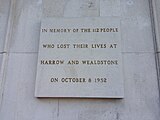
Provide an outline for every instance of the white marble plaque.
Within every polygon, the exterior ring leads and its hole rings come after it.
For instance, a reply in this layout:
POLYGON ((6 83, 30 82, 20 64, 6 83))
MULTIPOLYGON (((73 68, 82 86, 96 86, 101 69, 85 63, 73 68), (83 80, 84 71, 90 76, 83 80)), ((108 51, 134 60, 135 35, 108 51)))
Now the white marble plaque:
POLYGON ((122 63, 121 42, 120 19, 117 17, 104 17, 100 18, 49 18, 42 20, 41 24, 41 28, 39 48, 37 70, 36 82, 35 97, 65 97, 100 98, 124 98, 123 76, 122 63))

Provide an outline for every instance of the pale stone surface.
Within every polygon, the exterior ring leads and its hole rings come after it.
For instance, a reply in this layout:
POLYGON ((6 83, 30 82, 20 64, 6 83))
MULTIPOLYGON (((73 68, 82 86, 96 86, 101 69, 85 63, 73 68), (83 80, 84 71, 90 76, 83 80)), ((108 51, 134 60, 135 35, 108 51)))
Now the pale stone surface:
MULTIPOLYGON (((160 63, 160 53, 156 53, 158 54, 159 61, 160 63)), ((159 68, 159 70, 160 70, 160 69, 159 68)), ((159 84, 160 84, 160 83, 159 82, 159 84)))
POLYGON ((69 0, 43 0, 43 17, 62 17, 64 13, 64 10, 65 6, 69 0))
POLYGON ((152 15, 153 19, 152 19, 153 21, 152 22, 154 23, 153 26, 154 24, 153 29, 155 30, 153 34, 154 38, 153 36, 154 40, 154 45, 156 56, 157 68, 157 70, 158 68, 157 73, 159 84, 159 89, 160 87, 160 1, 158 0, 151 0, 150 3, 153 7, 152 10, 152 15))
MULTIPOLYGON (((21 2, 17 0, 16 9, 16 13, 14 23, 14 33, 10 51, 13 52, 38 52, 39 33, 40 25, 42 10, 42 5, 43 7, 43 17, 61 17, 66 16, 70 17, 87 16, 88 13, 86 9, 77 9, 77 11, 75 10, 69 10, 73 7, 69 7, 69 6, 73 6, 77 8, 76 6, 82 5, 86 6, 86 5, 90 4, 85 2, 88 0, 81 1, 80 5, 78 0, 73 2, 72 1, 56 0, 53 1, 49 0, 43 1, 43 6, 41 0, 28 1, 22 0, 25 2, 21 2), (83 12, 85 13, 85 10, 86 10, 86 15, 85 15, 79 14, 83 12), (73 11, 71 14, 68 12, 73 11)), ((133 1, 128 3, 129 0, 121 0, 120 3, 121 10, 122 16, 122 23, 121 27, 122 31, 122 47, 124 52, 153 52, 153 44, 151 30, 151 26, 149 12, 149 8, 148 1, 144 0, 139 0, 133 1), (139 38, 135 39, 134 38, 135 34, 139 38), (132 12, 132 15, 128 14, 132 12)), ((91 16, 97 16, 98 6, 97 8, 99 2, 94 0, 93 2, 95 7, 95 9, 91 9, 89 10, 96 14, 91 14, 91 16)), ((107 3, 112 3, 111 0, 108 0, 107 3)), ((119 2, 115 0, 116 4, 119 4, 119 2)), ((101 9, 102 12, 105 7, 105 6, 101 9)), ((103 4, 103 0, 101 2, 101 4, 103 4)), ((116 11, 114 8, 112 11, 116 11)), ((104 14, 103 14, 103 16, 108 16, 104 14)))
POLYGON ((9 13, 10 4, 10 0, 0 0, 0 52, 3 52, 4 46, 5 37, 6 33, 7 24, 8 20, 7 22, 8 19, 9 13))
POLYGON ((67 118, 69 120, 82 119, 86 120, 90 119, 97 120, 102 120, 107 119, 112 120, 129 120, 127 119, 136 120, 146 120, 144 119, 153 120, 158 120, 160 116, 159 113, 160 112, 159 105, 159 101, 157 81, 154 58, 154 54, 134 54, 136 53, 131 54, 125 53, 124 55, 125 87, 125 99, 117 100, 110 99, 100 100, 67 100, 60 100, 60 105, 59 103, 60 108, 59 113, 61 115, 59 119, 63 119, 67 118), (70 111, 67 110, 70 109, 70 111))
POLYGON ((157 48, 157 52, 160 52, 160 1, 158 0, 152 0, 152 3, 154 7, 154 11, 153 9, 154 15, 155 23, 156 29, 155 27, 156 31, 156 36, 157 48))
POLYGON ((91 16, 99 16, 99 0, 51 0, 53 1, 49 0, 44 0, 43 3, 43 17, 64 17, 62 16, 67 17, 80 17, 84 16, 82 17, 91 16))
POLYGON ((122 37, 122 48, 123 52, 154 52, 153 42, 152 39, 153 39, 152 34, 150 19, 141 17, 137 17, 139 18, 129 19, 122 19, 121 23, 122 37))
POLYGON ((37 52, 38 50, 39 35, 40 31, 40 23, 42 11, 42 1, 40 0, 17 0, 15 3, 15 15, 13 25, 14 30, 13 31, 12 40, 10 44, 11 44, 10 52, 37 52))
POLYGON ((120 19, 115 17, 107 18, 99 18, 95 17, 93 18, 74 18, 70 19, 66 18, 60 19, 61 18, 49 19, 44 19, 41 24, 41 31, 39 47, 38 64, 37 70, 36 85, 36 89, 35 93, 36 97, 83 97, 106 98, 123 98, 124 94, 123 84, 122 57, 121 44, 121 40, 120 19), (89 64, 83 64, 82 60, 83 61, 108 61, 105 63, 102 64, 89 64), (78 48, 73 46, 79 44, 85 44, 85 48, 78 48), (80 78, 86 81, 84 82, 72 82, 80 78), (109 61, 114 61, 117 60, 117 64, 110 65, 112 64, 107 62, 109 61), (54 46, 54 48, 43 47, 48 44, 54 46), (55 63, 56 60, 59 63, 60 60, 62 64, 56 64, 55 63), (72 61, 75 61, 76 59, 77 64, 72 64, 72 61), (49 60, 54 61, 54 63, 49 64, 49 60), (57 32, 60 28, 63 32, 57 32), (102 45, 102 47, 98 48, 97 44, 98 45, 102 45), (70 82, 69 78, 75 79, 70 82), (98 32, 93 31, 98 28, 98 32), (99 81, 94 79, 104 79, 99 81), (68 30, 64 33, 63 29, 68 30), (105 44, 108 47, 103 48, 105 44), (63 78, 68 79, 65 82, 63 78), (87 28, 88 32, 84 32, 87 28), (64 48, 67 44, 68 48, 64 48), (67 63, 71 60, 70 64, 67 63), (44 32, 45 29, 48 32, 44 32), (50 30, 54 30, 51 33, 50 30), (48 64, 45 64, 46 60, 48 64), (116 44, 116 47, 113 45, 116 44), (94 48, 91 46, 94 45, 94 48), (51 82, 51 78, 53 82, 51 82), (112 46, 112 48, 109 47, 112 46))
MULTIPOLYGON (((70 13, 66 12, 71 8, 67 8, 66 5, 70 6, 70 1, 67 5, 67 1, 65 0, 44 0, 42 5, 42 0, 27 0, 29 1, 23 0, 17 0, 16 5, 15 14, 16 12, 14 23, 14 29, 13 40, 12 40, 10 52, 38 52, 38 47, 40 23, 41 18, 42 14, 42 8, 43 6, 43 17, 56 17, 69 16, 70 13), (67 10, 63 10, 66 9, 68 9, 67 10), (22 39, 23 37, 23 41, 22 39)), ((92 2, 85 0, 81 1, 81 0, 78 2, 79 10, 78 9, 79 14, 78 16, 89 16, 89 14, 92 14, 92 16, 97 16, 99 13, 99 8, 98 2, 99 1, 95 0, 92 2), (86 9, 88 4, 89 7, 91 3, 91 7, 87 9, 86 9), (88 10, 87 11, 87 12, 84 11, 88 10)))
POLYGON ((59 99, 59 103, 57 99, 44 98, 46 99, 38 99, 34 97, 34 87, 36 74, 37 54, 22 54, 10 54, 9 59, 7 75, 2 104, 0 116, 0 120, 7 120, 15 118, 17 120, 26 120, 30 119, 35 120, 41 120, 45 119, 50 120, 54 119, 67 120, 74 120, 85 119, 83 120, 92 119, 97 120, 112 119, 127 120, 131 118, 134 120, 147 120, 145 119, 154 120, 158 120, 160 116, 159 113, 160 112, 159 105, 159 98, 157 82, 156 70, 155 65, 154 54, 146 53, 143 54, 141 53, 138 54, 134 53, 131 54, 125 53, 123 58, 124 60, 125 95, 125 99, 119 99, 115 100, 111 99, 59 99))
POLYGON ((100 16, 121 16, 121 5, 120 7, 121 3, 120 5, 120 0, 100 0, 100 16))
POLYGON ((4 54, 0 54, 0 74, 1 72, 1 68, 3 55, 4 54))
POLYGON ((121 13, 122 17, 127 18, 132 18, 143 17, 148 18, 150 17, 150 13, 148 0, 147 1, 145 0, 122 0, 120 1, 121 3, 121 13))
POLYGON ((79 3, 80 7, 79 5, 80 10, 79 8, 80 14, 81 17, 92 16, 99 16, 99 0, 79 0, 79 3))
POLYGON ((68 0, 65 5, 64 10, 63 16, 66 17, 80 17, 84 16, 82 17, 91 16, 99 16, 99 0, 68 0))
POLYGON ((152 37, 152 33, 150 17, 149 5, 148 1, 144 0, 100 0, 100 16, 121 16, 122 21, 121 25, 122 33, 122 47, 124 52, 152 52, 154 51, 153 46, 153 41, 151 41, 152 37), (135 38, 136 35, 136 40, 135 38))
MULTIPOLYGON (((146 39, 145 43, 144 39, 137 41, 132 41, 132 44, 126 41, 129 39, 129 35, 125 35, 122 40, 124 39, 126 44, 126 52, 124 53, 125 89, 125 99, 121 100, 105 99, 60 99, 59 103, 57 99, 38 99, 34 97, 35 77, 36 68, 37 60, 37 55, 29 53, 28 52, 38 51, 39 32, 35 32, 35 31, 40 29, 40 16, 37 21, 37 16, 42 15, 41 7, 42 5, 41 0, 15 0, 17 1, 15 18, 14 23, 14 38, 11 44, 11 52, 20 52, 17 54, 10 54, 6 80, 5 80, 3 97, 1 105, 0 120, 45 120, 43 119, 51 120, 55 119, 56 120, 86 120, 90 119, 97 120, 102 120, 107 119, 112 120, 159 120, 160 116, 158 85, 155 64, 154 54, 153 47, 152 43, 153 39, 146 39), (20 30, 25 30, 25 32, 29 32, 30 29, 23 27, 27 23, 33 31, 35 28, 34 34, 33 39, 22 36, 19 34, 23 34, 20 30), (131 47, 127 53, 127 44, 132 45, 133 43, 135 47, 131 47), (34 6, 35 4, 39 5, 30 11, 29 7, 26 6, 34 6), (27 22, 29 17, 32 22, 27 22), (38 24, 30 24, 35 21, 38 24), (142 46, 137 46, 140 42, 142 46), (151 44, 151 48, 146 47, 151 44), (139 53, 140 47, 141 47, 141 51, 139 53), (31 14, 32 18, 30 18, 31 14), (20 18, 17 16, 21 16, 20 18)), ((141 20, 150 21, 149 17, 149 13, 148 0, 120 0, 121 4, 121 12, 123 19, 121 20, 125 21, 125 19, 136 20, 140 15, 141 20)), ((53 8, 58 8, 57 12, 51 11, 54 12, 55 16, 63 16, 63 12, 58 12, 64 9, 63 6, 59 7, 62 3, 57 2, 63 0, 54 0, 54 2, 59 4, 54 4, 53 8), (58 14, 62 13, 62 15, 58 14)), ((139 35, 142 34, 146 35, 150 34, 150 28, 146 27, 145 33, 140 33, 143 31, 139 31, 139 35)), ((128 31, 126 34, 130 34, 136 38, 137 36, 128 31)), ((53 0, 49 0, 47 4, 52 3, 53 0)), ((135 24, 132 26, 130 25, 133 29, 135 24)), ((69 12, 64 13, 69 15, 69 12)), ((31 32, 26 35, 32 34, 31 32)), ((1 3, 0 6, 4 6, 1 3)), ((73 15, 78 14, 79 17, 78 12, 73 15)), ((52 13, 49 14, 54 16, 52 13)), ((132 24, 132 21, 129 22, 132 24)))
POLYGON ((45 120, 43 119, 51 120, 55 119, 57 117, 58 105, 58 100, 56 99, 38 99, 34 97, 35 80, 36 74, 37 55, 35 54, 22 54, 18 53, 20 54, 11 54, 9 55, 9 59, 7 75, 4 89, 4 93, 1 109, 0 116, 0 120, 13 120, 11 119, 20 120, 45 120))

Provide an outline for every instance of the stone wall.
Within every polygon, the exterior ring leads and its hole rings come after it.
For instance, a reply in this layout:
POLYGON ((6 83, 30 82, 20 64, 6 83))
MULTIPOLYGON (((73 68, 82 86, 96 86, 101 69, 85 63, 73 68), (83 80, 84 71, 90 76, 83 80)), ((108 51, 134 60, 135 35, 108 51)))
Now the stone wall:
POLYGON ((154 38, 152 32, 152 28, 149 3, 147 0, 42 0, 0 0, 0 79, 0 120, 159 120, 160 116, 159 90, 154 45, 154 38), (39 99, 34 97, 34 93, 36 74, 37 58, 39 39, 40 20, 44 17, 90 17, 93 16, 103 17, 116 16, 120 16, 121 20, 122 44, 124 77, 125 89, 125 99, 61 99, 47 98, 39 99))

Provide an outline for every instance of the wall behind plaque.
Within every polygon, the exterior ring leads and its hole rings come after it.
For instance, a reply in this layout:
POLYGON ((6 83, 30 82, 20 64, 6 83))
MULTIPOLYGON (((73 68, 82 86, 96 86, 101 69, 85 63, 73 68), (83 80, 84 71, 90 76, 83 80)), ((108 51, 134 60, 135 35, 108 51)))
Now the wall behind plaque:
POLYGON ((1 73, 0 75, 1 79, 0 116, 0 120, 54 120, 98 120, 154 120, 160 119, 159 94, 156 66, 155 62, 152 31, 151 26, 149 3, 147 0, 42 0, 0 0, 0 59, 1 73), (41 18, 46 17, 87 17, 95 16, 99 17, 108 16, 121 16, 121 24, 123 56, 123 64, 125 88, 125 99, 56 99, 50 98, 38 99, 34 97, 35 80, 36 74, 37 56, 39 40, 39 31, 41 18))

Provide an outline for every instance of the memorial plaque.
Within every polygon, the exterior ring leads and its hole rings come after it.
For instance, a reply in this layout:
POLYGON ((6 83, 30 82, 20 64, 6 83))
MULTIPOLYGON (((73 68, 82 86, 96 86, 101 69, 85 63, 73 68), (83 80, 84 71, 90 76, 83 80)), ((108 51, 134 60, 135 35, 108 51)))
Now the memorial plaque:
POLYGON ((121 40, 120 19, 117 17, 105 17, 99 18, 94 17, 92 18, 49 18, 42 20, 41 25, 40 38, 37 69, 35 97, 62 97, 103 98, 123 98, 124 96, 123 78, 122 61, 121 44, 121 40))

